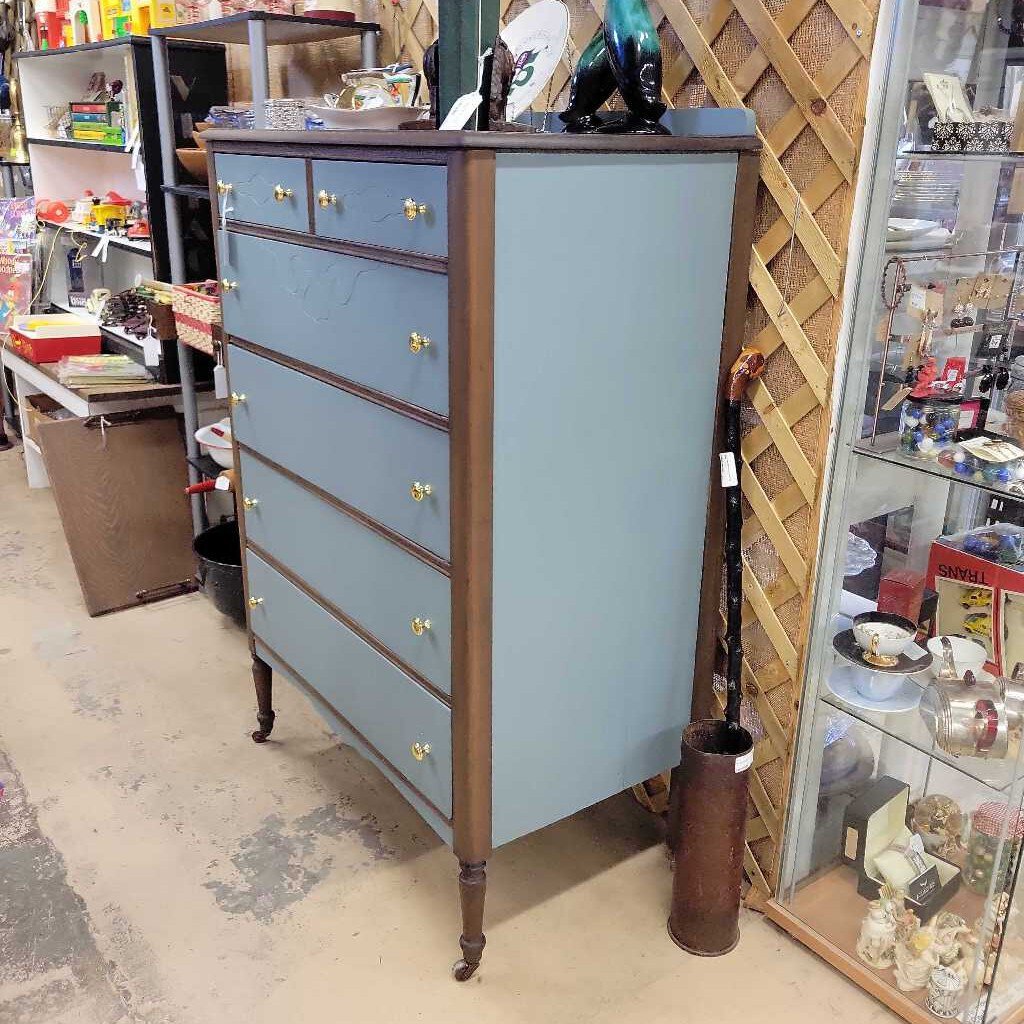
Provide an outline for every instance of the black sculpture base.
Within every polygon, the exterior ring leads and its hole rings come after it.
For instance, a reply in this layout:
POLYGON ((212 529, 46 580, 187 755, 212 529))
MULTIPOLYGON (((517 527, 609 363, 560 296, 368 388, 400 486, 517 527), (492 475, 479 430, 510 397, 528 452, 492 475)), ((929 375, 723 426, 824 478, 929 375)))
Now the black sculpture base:
POLYGON ((643 118, 635 114, 629 114, 625 116, 602 124, 593 130, 594 133, 609 134, 671 135, 671 131, 659 122, 643 118))

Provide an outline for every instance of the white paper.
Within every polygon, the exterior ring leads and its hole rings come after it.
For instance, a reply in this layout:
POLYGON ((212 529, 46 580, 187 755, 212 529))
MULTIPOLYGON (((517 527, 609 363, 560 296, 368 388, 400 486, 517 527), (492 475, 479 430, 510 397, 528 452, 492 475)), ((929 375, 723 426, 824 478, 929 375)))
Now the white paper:
POLYGON ((482 102, 482 95, 478 92, 463 95, 457 99, 440 126, 440 130, 460 130, 464 128, 482 102))
POLYGON ((223 364, 218 363, 214 368, 213 374, 215 389, 215 397, 218 399, 226 399, 228 396, 228 387, 226 369, 223 364))
POLYGON ((102 262, 106 262, 110 239, 109 235, 104 234, 98 241, 91 254, 94 258, 99 258, 102 262))
POLYGON ((735 762, 735 773, 739 773, 750 768, 753 762, 753 749, 750 752, 737 758, 735 762))
POLYGON ((721 478, 721 484, 723 488, 735 487, 738 483, 738 477, 736 464, 733 452, 720 452, 721 478))
POLYGON ((147 334, 142 340, 142 344, 144 356, 144 364, 148 367, 155 367, 159 365, 160 360, 161 348, 158 339, 151 334, 147 334))

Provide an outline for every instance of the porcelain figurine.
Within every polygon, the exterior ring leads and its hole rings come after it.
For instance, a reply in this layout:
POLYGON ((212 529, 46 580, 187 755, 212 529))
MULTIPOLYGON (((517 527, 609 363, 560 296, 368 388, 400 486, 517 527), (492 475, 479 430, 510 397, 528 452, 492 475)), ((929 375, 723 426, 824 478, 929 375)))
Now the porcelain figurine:
POLYGON ((880 970, 893 966, 894 960, 895 932, 895 922, 880 901, 872 901, 869 905, 869 911, 862 924, 860 934, 856 946, 856 952, 859 958, 870 966, 880 970))
POLYGON ((966 984, 962 976, 955 970, 947 966, 938 966, 931 971, 927 985, 926 1005, 929 1011, 936 1016, 946 1019, 956 1018, 959 1014, 966 984))
POLYGON ((960 959, 962 954, 962 940, 970 931, 964 919, 958 915, 949 911, 941 911, 930 924, 935 936, 933 945, 942 965, 949 966, 960 959))
POLYGON ((939 965, 939 958, 934 946, 934 933, 926 926, 921 928, 906 942, 897 944, 895 948, 895 975, 898 988, 904 992, 916 991, 925 987, 933 969, 939 965))
POLYGON ((894 887, 888 883, 884 883, 879 889, 879 900, 883 908, 893 921, 895 930, 895 943, 906 942, 914 935, 920 926, 920 921, 915 912, 905 905, 905 893, 901 890, 894 887))
POLYGON ((659 123, 667 108, 661 98, 662 78, 662 56, 660 43, 646 0, 608 0, 604 13, 604 23, 587 46, 573 75, 568 106, 560 116, 568 132, 596 132, 650 134, 671 134, 659 123), (597 117, 597 109, 611 97, 617 86, 629 112, 625 117, 605 123, 597 117))

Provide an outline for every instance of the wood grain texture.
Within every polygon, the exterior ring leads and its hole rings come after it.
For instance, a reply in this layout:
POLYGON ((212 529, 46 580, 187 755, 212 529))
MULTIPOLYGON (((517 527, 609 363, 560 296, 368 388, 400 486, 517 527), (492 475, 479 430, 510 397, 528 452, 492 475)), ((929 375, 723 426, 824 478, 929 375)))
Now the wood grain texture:
POLYGON ((139 591, 152 590, 191 579, 194 573, 191 518, 184 490, 188 482, 180 427, 173 409, 162 408, 135 413, 108 414, 101 429, 98 418, 40 422, 36 432, 87 609, 92 616, 137 604, 139 591))

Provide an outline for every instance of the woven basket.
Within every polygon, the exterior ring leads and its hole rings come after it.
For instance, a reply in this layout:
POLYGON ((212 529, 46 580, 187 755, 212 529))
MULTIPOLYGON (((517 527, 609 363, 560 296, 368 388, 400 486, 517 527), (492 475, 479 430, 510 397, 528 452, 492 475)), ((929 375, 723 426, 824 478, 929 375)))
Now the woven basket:
POLYGON ((222 311, 218 284, 212 280, 198 284, 173 285, 173 313, 179 341, 209 355, 214 355, 220 340, 220 329, 222 322, 222 311), (207 294, 201 289, 212 286, 215 294, 207 294))

